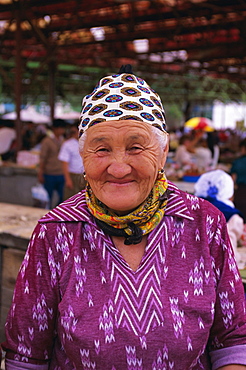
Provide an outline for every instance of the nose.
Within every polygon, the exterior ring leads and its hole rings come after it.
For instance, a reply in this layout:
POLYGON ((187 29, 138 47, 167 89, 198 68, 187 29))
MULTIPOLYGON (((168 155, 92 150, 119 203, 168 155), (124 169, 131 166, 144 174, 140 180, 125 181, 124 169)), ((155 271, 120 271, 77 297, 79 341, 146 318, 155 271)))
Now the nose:
POLYGON ((119 155, 118 153, 118 155, 114 157, 114 158, 108 167, 107 170, 109 174, 116 178, 122 178, 131 173, 131 166, 128 164, 126 159, 124 155, 119 155))

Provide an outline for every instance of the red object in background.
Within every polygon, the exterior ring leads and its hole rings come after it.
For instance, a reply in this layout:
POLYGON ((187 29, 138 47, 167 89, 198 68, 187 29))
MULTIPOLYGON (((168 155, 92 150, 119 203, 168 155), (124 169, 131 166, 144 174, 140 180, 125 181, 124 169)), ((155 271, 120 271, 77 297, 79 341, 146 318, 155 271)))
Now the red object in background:
POLYGON ((196 130, 201 130, 209 132, 210 131, 214 131, 213 124, 211 120, 207 118, 203 117, 195 117, 190 119, 185 123, 184 127, 196 130))

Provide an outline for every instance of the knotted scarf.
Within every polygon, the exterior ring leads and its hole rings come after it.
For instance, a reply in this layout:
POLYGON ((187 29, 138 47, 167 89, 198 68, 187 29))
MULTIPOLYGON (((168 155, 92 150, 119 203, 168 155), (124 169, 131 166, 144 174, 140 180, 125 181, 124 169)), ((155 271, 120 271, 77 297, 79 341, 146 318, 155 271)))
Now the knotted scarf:
POLYGON ((97 224, 106 233, 113 236, 121 236, 125 237, 125 245, 137 244, 142 240, 142 236, 147 234, 155 228, 160 222, 164 215, 167 203, 167 189, 168 185, 167 180, 163 173, 160 178, 157 179, 149 195, 144 202, 131 212, 125 215, 121 216, 109 209, 101 202, 96 198, 88 183, 86 190, 86 200, 88 208, 91 213, 96 219, 97 224))

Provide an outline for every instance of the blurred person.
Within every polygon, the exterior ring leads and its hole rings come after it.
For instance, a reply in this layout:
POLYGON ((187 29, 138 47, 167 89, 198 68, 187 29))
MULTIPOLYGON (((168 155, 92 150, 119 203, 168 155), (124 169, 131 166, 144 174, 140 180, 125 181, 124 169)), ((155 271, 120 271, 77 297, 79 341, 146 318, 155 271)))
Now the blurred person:
POLYGON ((84 169, 82 159, 80 155, 79 150, 78 133, 79 133, 77 124, 74 124, 69 127, 69 132, 70 138, 65 141, 62 145, 59 153, 58 158, 62 163, 63 172, 65 179, 64 196, 64 200, 68 199, 73 195, 85 188, 86 183, 83 175, 84 169))
POLYGON ((246 320, 244 292, 230 242, 223 214, 211 204, 180 190, 166 178, 163 168, 165 164, 168 151, 168 134, 166 130, 164 110, 159 95, 142 79, 132 73, 130 66, 125 66, 119 73, 103 77, 92 92, 84 98, 79 129, 80 135, 79 143, 87 180, 87 188, 52 210, 40 220, 36 226, 18 276, 12 305, 5 325, 6 339, 2 346, 6 353, 6 370, 20 369, 51 370, 96 369, 100 370, 153 369, 194 370, 237 370, 246 369, 246 320))
POLYGON ((196 166, 200 172, 206 171, 206 170, 210 169, 212 162, 212 155, 210 149, 208 148, 207 141, 205 137, 202 137, 197 143, 194 149, 194 161, 196 165, 196 166))
POLYGON ((234 251, 239 268, 244 268, 246 264, 246 261, 243 261, 242 257, 240 254, 240 249, 238 249, 238 242, 243 233, 244 227, 244 223, 243 216, 239 210, 235 206, 233 202, 234 190, 234 183, 232 177, 223 170, 217 169, 202 174, 194 186, 195 191, 195 195, 203 198, 207 200, 219 209, 224 215, 226 219, 228 231, 230 238, 234 251))
POLYGON ((215 169, 219 161, 220 156, 219 137, 218 132, 215 130, 210 132, 210 131, 206 133, 207 139, 207 144, 209 149, 210 149, 212 157, 211 165, 211 169, 215 169))
POLYGON ((230 171, 231 174, 235 184, 234 201, 235 205, 241 212, 243 215, 245 223, 246 221, 246 139, 242 139, 239 145, 240 155, 240 157, 234 160, 230 171))
POLYGON ((172 152, 176 153, 175 152, 178 147, 179 143, 179 136, 178 138, 177 130, 173 130, 169 132, 169 155, 171 151, 172 152))
POLYGON ((195 151, 194 146, 194 141, 190 134, 185 134, 180 137, 178 146, 176 149, 174 157, 175 162, 181 167, 188 166, 194 166, 194 155, 195 151))
POLYGON ((204 137, 204 130, 194 130, 189 133, 182 135, 179 141, 179 144, 175 152, 174 160, 180 167, 184 167, 188 168, 189 167, 193 169, 201 171, 208 168, 211 164, 212 157, 210 151, 207 146, 206 140, 204 137))
POLYGON ((51 128, 48 135, 41 141, 40 156, 40 161, 38 171, 38 179, 41 184, 43 184, 48 193, 50 202, 49 201, 49 206, 51 209, 52 205, 53 193, 56 191, 58 195, 58 204, 63 201, 63 197, 64 187, 65 181, 61 162, 58 158, 59 151, 64 140, 64 136, 66 127, 66 121, 59 119, 54 119, 51 128))
POLYGON ((13 161, 15 160, 16 152, 16 140, 17 138, 16 131, 13 127, 14 123, 11 121, 0 119, 0 155, 3 161, 13 161))
POLYGON ((240 151, 240 147, 241 137, 238 131, 234 129, 228 129, 228 137, 226 143, 226 147, 227 151, 233 154, 236 154, 240 151))
POLYGON ((40 124, 36 124, 35 128, 36 130, 36 143, 34 147, 32 149, 35 151, 39 152, 41 148, 41 143, 43 139, 44 139, 47 135, 48 137, 50 132, 52 135, 52 130, 51 130, 46 126, 48 125, 40 124))

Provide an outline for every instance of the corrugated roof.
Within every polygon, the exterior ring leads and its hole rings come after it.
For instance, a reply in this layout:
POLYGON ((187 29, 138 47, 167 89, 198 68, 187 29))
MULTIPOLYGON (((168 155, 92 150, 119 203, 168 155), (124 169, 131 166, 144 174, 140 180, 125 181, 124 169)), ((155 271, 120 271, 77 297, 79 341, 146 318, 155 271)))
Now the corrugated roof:
POLYGON ((134 0, 130 1, 120 0, 61 1, 57 0, 24 0, 14 1, 0 0, 0 72, 6 85, 13 75, 16 58, 17 42, 21 44, 21 55, 23 75, 23 83, 27 88, 31 81, 37 79, 45 81, 48 66, 51 61, 56 65, 60 79, 59 87, 65 91, 70 82, 75 81, 73 87, 78 83, 91 87, 102 71, 116 72, 121 64, 131 63, 135 71, 153 78, 157 75, 180 76, 189 75, 203 77, 227 78, 234 81, 244 89, 246 77, 246 2, 241 0, 134 0), (74 66, 74 70, 66 73, 59 72, 66 65, 74 66), (19 18, 21 35, 17 41, 16 29, 19 18))

